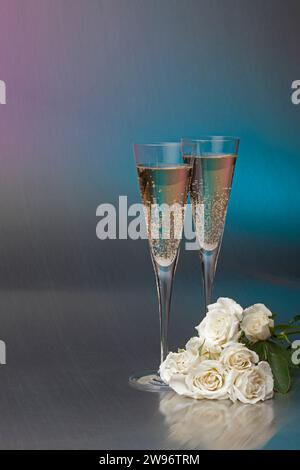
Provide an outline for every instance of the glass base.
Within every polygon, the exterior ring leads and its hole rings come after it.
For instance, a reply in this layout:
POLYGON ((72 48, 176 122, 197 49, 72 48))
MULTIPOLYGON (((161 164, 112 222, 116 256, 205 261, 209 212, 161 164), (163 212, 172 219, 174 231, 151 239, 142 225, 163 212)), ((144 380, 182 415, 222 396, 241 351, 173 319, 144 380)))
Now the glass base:
POLYGON ((145 391, 154 392, 169 391, 169 386, 163 382, 159 375, 157 371, 146 370, 138 374, 132 375, 129 379, 129 384, 135 388, 145 391))

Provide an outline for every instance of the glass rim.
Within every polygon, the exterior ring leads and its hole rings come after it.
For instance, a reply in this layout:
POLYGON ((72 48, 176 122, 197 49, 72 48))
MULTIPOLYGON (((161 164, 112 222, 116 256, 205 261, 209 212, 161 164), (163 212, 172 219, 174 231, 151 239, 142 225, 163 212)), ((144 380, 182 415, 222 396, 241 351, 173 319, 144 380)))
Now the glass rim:
POLYGON ((144 143, 133 143, 133 147, 158 147, 177 146, 181 146, 183 142, 179 141, 169 141, 171 142, 165 141, 161 141, 163 142, 144 143))
POLYGON ((216 135, 212 135, 210 136, 206 135, 204 136, 200 136, 197 138, 192 138, 184 137, 181 139, 181 143, 186 142, 193 142, 191 143, 203 142, 203 143, 215 141, 222 142, 231 142, 235 141, 239 143, 240 139, 238 136, 228 136, 216 135))

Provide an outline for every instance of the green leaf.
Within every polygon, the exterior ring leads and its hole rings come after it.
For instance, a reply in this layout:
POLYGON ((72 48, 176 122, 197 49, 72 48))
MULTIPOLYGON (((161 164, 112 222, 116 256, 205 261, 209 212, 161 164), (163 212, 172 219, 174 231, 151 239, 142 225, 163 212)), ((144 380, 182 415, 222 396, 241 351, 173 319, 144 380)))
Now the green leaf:
POLYGON ((287 351, 278 344, 271 341, 265 342, 267 350, 267 359, 269 363, 272 370, 274 381, 274 390, 280 393, 287 393, 290 388, 291 382, 288 362, 287 357, 287 351))
POLYGON ((300 330, 298 329, 299 330, 287 331, 285 332, 286 334, 287 335, 300 334, 300 330))
POLYGON ((251 349, 255 351, 258 355, 261 361, 266 361, 269 363, 272 370, 274 381, 274 390, 281 393, 287 393, 290 387, 290 382, 291 382, 289 369, 289 365, 291 365, 290 352, 277 343, 273 341, 259 341, 248 346, 251 349))
POLYGON ((261 361, 267 361, 268 359, 267 354, 267 350, 266 341, 258 341, 258 342, 250 344, 248 347, 257 353, 261 361))
POLYGON ((291 350, 287 348, 282 347, 282 346, 277 343, 273 342, 270 342, 271 346, 271 347, 274 351, 274 347, 278 352, 278 353, 283 355, 288 363, 288 365, 290 365, 291 359, 291 350))
POLYGON ((273 335, 273 338, 279 341, 289 341, 287 335, 284 333, 278 333, 277 335, 273 335))
POLYGON ((246 336, 244 332, 243 331, 240 337, 239 342, 240 342, 247 346, 248 348, 250 344, 250 342, 246 336))
POLYGON ((284 330, 294 329, 295 327, 291 324, 279 324, 275 325, 273 329, 276 331, 279 330, 286 331, 284 330))
POLYGON ((300 315, 297 315, 292 318, 294 319, 291 319, 289 323, 292 324, 290 323, 295 323, 300 321, 300 315))

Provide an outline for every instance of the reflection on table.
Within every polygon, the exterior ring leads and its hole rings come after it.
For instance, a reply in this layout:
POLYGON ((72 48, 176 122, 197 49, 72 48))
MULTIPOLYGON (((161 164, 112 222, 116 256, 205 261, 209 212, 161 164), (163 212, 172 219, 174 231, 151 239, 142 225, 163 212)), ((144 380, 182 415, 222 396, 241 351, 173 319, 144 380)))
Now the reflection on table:
POLYGON ((214 401, 210 400, 195 400, 177 395, 171 391, 161 396, 159 408, 165 419, 165 423, 168 428, 168 440, 182 448, 191 449, 205 448, 210 449, 251 449, 260 448, 269 441, 276 431, 273 400, 270 400, 254 405, 231 402, 227 400, 214 401))

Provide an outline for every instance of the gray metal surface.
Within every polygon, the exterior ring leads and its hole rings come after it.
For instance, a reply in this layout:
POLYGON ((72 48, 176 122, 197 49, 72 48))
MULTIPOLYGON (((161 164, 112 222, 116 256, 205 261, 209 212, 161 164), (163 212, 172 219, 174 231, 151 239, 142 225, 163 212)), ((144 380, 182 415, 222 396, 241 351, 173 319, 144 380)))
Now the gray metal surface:
MULTIPOLYGON (((154 289, 112 292, 54 290, 1 291, 1 337, 7 343, 7 365, 0 367, 0 448, 5 449, 135 449, 268 448, 298 448, 300 443, 300 433, 298 429, 300 388, 295 380, 293 390, 288 396, 277 396, 273 401, 256 406, 230 406, 222 402, 201 402, 180 398, 171 393, 165 394, 144 393, 130 388, 127 383, 129 374, 145 367, 153 367, 158 359, 158 347, 156 302, 154 289)), ((181 344, 193 333, 192 326, 199 320, 195 287, 177 292, 174 304, 173 324, 171 331, 173 344, 181 344)))

